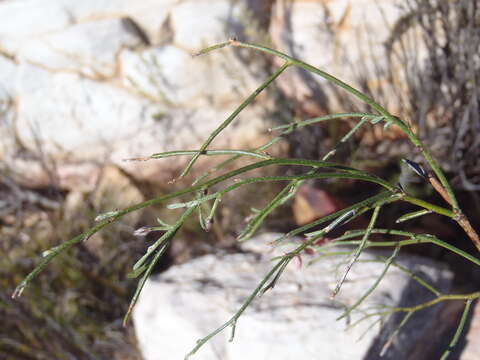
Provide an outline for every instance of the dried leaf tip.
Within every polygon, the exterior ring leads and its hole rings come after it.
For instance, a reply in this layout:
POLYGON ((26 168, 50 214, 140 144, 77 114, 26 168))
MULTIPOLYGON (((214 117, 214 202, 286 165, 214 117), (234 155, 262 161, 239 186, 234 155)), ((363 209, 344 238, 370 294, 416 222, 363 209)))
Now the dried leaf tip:
POLYGON ((148 235, 153 229, 150 227, 144 226, 135 230, 133 233, 134 236, 142 237, 148 235))
POLYGON ((26 282, 24 281, 22 281, 15 289, 11 296, 12 300, 13 299, 19 298, 22 294, 26 286, 26 282))
POLYGON ((137 157, 135 158, 129 158, 123 159, 121 160, 125 162, 142 161, 147 161, 151 159, 151 157, 137 157))
POLYGON ((411 170, 421 177, 426 180, 428 179, 428 175, 423 166, 418 163, 412 161, 407 159, 403 159, 403 162, 405 162, 411 170))
POLYGON ((117 210, 113 210, 115 211, 110 211, 103 213, 100 214, 95 217, 94 221, 99 222, 99 221, 108 220, 106 219, 113 221, 113 218, 119 215, 121 211, 117 210))

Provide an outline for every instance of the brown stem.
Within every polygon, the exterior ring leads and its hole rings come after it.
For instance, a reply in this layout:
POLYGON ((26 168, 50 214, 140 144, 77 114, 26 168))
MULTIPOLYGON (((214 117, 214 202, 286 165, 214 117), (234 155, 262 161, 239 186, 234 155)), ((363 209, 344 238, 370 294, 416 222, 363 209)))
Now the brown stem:
MULTIPOLYGON (((480 252, 480 238, 478 234, 472 226, 467 217, 462 213, 460 209, 455 210, 456 215, 455 219, 472 241, 478 250, 480 252)), ((428 179, 432 186, 442 197, 442 198, 452 206, 453 206, 453 202, 445 189, 442 185, 433 175, 429 173, 428 175, 428 179)))
POLYGON ((429 173, 428 175, 428 179, 434 189, 441 195, 444 200, 452 206, 453 206, 453 203, 450 197, 445 189, 441 184, 433 175, 429 173))
POLYGON ((472 241, 476 247, 479 252, 480 250, 480 238, 478 234, 472 226, 467 218, 464 214, 460 212, 458 215, 458 219, 457 221, 462 228, 472 241))

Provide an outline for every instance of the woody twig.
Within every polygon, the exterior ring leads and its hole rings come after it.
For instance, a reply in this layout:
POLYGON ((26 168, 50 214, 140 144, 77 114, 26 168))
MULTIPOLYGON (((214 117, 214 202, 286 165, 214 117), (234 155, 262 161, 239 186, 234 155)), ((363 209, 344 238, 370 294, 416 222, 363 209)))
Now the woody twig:
POLYGON ((472 226, 468 219, 459 208, 455 208, 454 202, 445 188, 432 173, 428 172, 419 164, 404 158, 404 162, 409 166, 409 168, 425 180, 428 180, 431 185, 448 204, 452 206, 456 216, 454 218, 457 222, 462 228, 469 237, 479 251, 480 251, 480 238, 478 234, 472 226))
MULTIPOLYGON (((480 238, 478 234, 472 226, 467 217, 463 213, 460 209, 454 209, 456 215, 455 219, 472 241, 478 250, 480 251, 480 238)), ((442 198, 452 206, 453 206, 452 201, 445 189, 437 179, 430 173, 428 173, 428 179, 433 188, 439 193, 442 198)))

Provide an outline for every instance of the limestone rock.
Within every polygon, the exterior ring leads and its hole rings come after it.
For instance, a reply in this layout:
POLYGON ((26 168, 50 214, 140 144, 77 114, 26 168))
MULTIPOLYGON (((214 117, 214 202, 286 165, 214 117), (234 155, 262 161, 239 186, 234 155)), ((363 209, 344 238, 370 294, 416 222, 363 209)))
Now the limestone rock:
POLYGON ((118 69, 117 58, 122 50, 128 48, 137 48, 144 44, 141 37, 129 30, 128 25, 128 18, 118 18, 101 20, 87 23, 75 24, 60 32, 49 33, 39 38, 34 38, 26 43, 16 55, 23 61, 52 72, 75 72, 87 77, 100 80, 114 77, 118 69))
MULTIPOLYGON (((48 177, 38 160, 54 163, 60 174, 73 166, 88 167, 91 163, 111 162, 125 169, 137 178, 165 182, 186 163, 187 158, 141 163, 122 161, 127 158, 142 157, 168 150, 197 148, 207 137, 259 84, 267 75, 262 63, 247 64, 231 49, 192 59, 191 54, 208 45, 225 40, 241 30, 248 13, 247 3, 223 0, 145 1, 110 1, 27 0, 0 2, 0 101, 10 104, 0 116, 0 130, 15 132, 7 138, 17 141, 28 156, 20 156, 2 141, 0 154, 5 162, 18 169, 32 182, 29 186, 41 186, 48 177)), ((269 126, 264 121, 267 104, 259 102, 246 110, 213 146, 249 147, 269 126)))
MULTIPOLYGON (((353 267, 339 294, 332 301, 331 294, 343 269, 342 258, 326 257, 310 266, 301 269, 293 262, 289 264, 275 288, 254 301, 238 321, 234 342, 228 344, 229 328, 218 334, 195 355, 192 359, 294 359, 361 359, 376 342, 379 329, 378 323, 366 331, 376 318, 371 318, 353 327, 347 327, 362 316, 362 312, 354 312, 346 318, 336 321, 346 308, 355 303, 375 281, 385 266, 377 257, 387 254, 371 252, 363 255, 362 260, 353 267)), ((273 253, 267 243, 276 238, 276 234, 266 234, 248 241, 245 245, 246 253, 204 256, 182 265, 173 267, 148 281, 134 312, 134 320, 139 343, 146 360, 158 360, 180 359, 194 347, 196 340, 205 336, 229 319, 239 308, 251 292, 274 264, 270 259, 274 256, 284 254, 287 249, 276 249, 273 253)), ((380 306, 407 306, 420 303, 432 298, 431 294, 396 267, 391 267, 378 288, 366 299, 361 308, 365 309, 380 306)), ((397 263, 407 267, 442 292, 449 290, 453 274, 443 266, 426 259, 406 255, 397 257, 397 263)), ((413 317, 403 330, 401 342, 394 342, 386 359, 404 358, 415 344, 416 337, 425 334, 426 328, 434 319, 438 308, 433 307, 413 317)), ((311 260, 305 255, 304 262, 311 260)))
MULTIPOLYGON (((384 81, 387 75, 384 71, 387 64, 384 45, 390 34, 390 29, 401 16, 402 12, 396 1, 390 0, 379 2, 364 0, 351 1, 347 0, 325 1, 293 0, 280 0, 275 2, 272 12, 270 31, 274 47, 323 70, 354 86, 359 86, 359 80, 372 81, 370 85, 374 88, 384 81)), ((291 71, 280 79, 279 83, 286 95, 293 99, 301 112, 311 115, 342 109, 337 96, 322 78, 302 70, 291 71)), ((353 96, 336 87, 344 97, 353 96)), ((394 100, 390 97, 386 96, 386 100, 394 100)))

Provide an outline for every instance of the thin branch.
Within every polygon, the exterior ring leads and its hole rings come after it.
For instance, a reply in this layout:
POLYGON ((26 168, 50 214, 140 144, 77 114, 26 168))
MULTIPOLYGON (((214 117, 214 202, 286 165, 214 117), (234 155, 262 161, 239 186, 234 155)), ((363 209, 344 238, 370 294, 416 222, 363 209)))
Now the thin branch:
POLYGON ((353 265, 358 259, 361 253, 365 248, 367 242, 371 232, 379 214, 380 206, 376 206, 374 210, 369 224, 364 234, 361 242, 345 268, 344 272, 342 276, 332 294, 332 297, 335 297, 338 293, 350 270, 353 265))
POLYGON ((337 318, 337 321, 347 316, 363 302, 376 288, 380 283, 388 271, 388 270, 394 259, 397 255, 400 249, 400 246, 397 246, 394 250, 392 254, 387 260, 385 263, 385 267, 380 275, 372 285, 365 293, 361 298, 357 300, 354 304, 345 311, 341 316, 337 318))
POLYGON ((455 333, 447 349, 442 355, 441 359, 439 360, 445 360, 449 356, 453 349, 456 345, 465 326, 473 299, 468 299, 466 302, 465 307, 460 320, 459 324, 455 333))
MULTIPOLYGON (((180 177, 186 176, 202 152, 204 152, 211 143, 237 116, 243 109, 253 102, 254 99, 284 71, 292 64, 288 60, 273 74, 257 88, 254 92, 250 94, 244 102, 238 106, 232 114, 218 127, 211 133, 207 139, 200 148, 198 153, 194 154, 193 156, 181 174, 180 177)), ((212 50, 219 47, 211 47, 212 50)))

